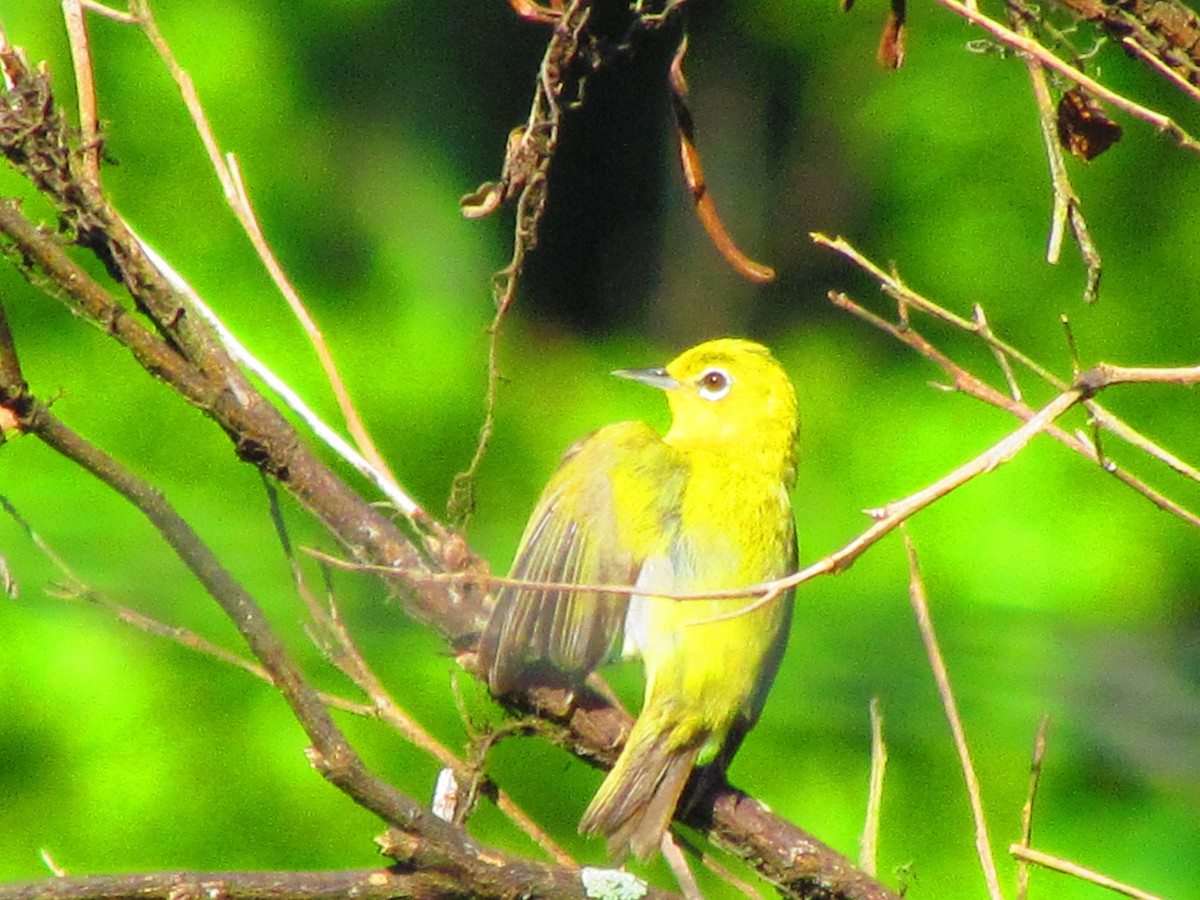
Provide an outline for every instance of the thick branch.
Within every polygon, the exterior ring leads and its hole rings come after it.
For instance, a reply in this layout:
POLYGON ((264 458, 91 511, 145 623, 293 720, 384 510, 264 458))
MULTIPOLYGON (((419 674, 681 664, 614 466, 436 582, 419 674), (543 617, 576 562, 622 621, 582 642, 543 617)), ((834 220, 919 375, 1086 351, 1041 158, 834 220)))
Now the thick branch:
POLYGON ((203 898, 221 898, 225 900, 276 900, 285 896, 292 900, 389 900, 402 897, 429 896, 429 877, 418 873, 401 873, 386 869, 311 872, 222 872, 212 873, 173 871, 142 874, 55 878, 31 881, 0 883, 0 900, 199 900, 203 898))
MULTIPOLYGON (((561 869, 557 880, 533 884, 521 878, 522 873, 495 861, 490 866, 491 890, 487 882, 459 880, 453 873, 435 870, 402 871, 397 868, 299 872, 205 872, 173 871, 143 874, 51 878, 33 881, 0 883, 0 900, 282 900, 392 900, 396 898, 459 898, 467 894, 477 897, 585 898, 578 875, 561 869)), ((642 895, 650 900, 664 900, 671 895, 651 889, 642 895)))

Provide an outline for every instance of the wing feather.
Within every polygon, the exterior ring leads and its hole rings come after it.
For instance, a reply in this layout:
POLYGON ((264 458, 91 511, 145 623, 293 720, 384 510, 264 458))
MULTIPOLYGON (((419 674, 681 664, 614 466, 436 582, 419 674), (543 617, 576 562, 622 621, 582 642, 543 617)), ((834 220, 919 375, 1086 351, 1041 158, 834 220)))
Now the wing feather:
MULTIPOLYGON (((646 558, 671 544, 687 469, 680 455, 644 422, 626 422, 604 427, 571 447, 540 498, 520 543, 510 574, 513 578, 544 583, 633 585, 646 558)), ((503 694, 520 684, 532 666, 542 661, 580 681, 612 655, 620 642, 629 597, 600 591, 573 591, 551 588, 504 588, 497 590, 495 603, 480 643, 480 655, 493 693, 503 694)))

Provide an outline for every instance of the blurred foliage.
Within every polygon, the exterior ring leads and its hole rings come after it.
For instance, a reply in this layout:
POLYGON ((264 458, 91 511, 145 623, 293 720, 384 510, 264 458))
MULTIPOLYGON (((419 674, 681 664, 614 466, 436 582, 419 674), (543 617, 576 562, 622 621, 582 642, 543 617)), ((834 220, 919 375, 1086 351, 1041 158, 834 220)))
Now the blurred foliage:
MULTIPOLYGON (((833 551, 866 524, 861 512, 919 488, 990 445, 1015 423, 967 398, 927 388, 938 371, 825 301, 831 287, 885 310, 875 284, 808 240, 810 230, 839 234, 960 315, 982 303, 996 331, 1067 377, 1071 364, 1058 316, 1070 315, 1083 363, 1195 364, 1200 321, 1200 164, 1141 123, 1122 118, 1126 138, 1090 165, 1068 164, 1106 266, 1099 305, 1082 306, 1083 269, 1070 242, 1056 268, 1043 261, 1051 194, 1024 63, 1012 55, 967 52, 979 34, 935 4, 913 4, 906 67, 886 73, 872 59, 884 9, 760 0, 693 4, 688 77, 710 187, 736 240, 781 275, 765 289, 742 282, 718 259, 693 216, 677 169, 664 80, 670 36, 588 83, 586 105, 569 113, 541 243, 503 333, 497 430, 481 472, 470 540, 503 570, 533 502, 563 447, 593 427, 628 416, 666 422, 662 399, 606 376, 613 367, 662 363, 687 344, 728 332, 768 341, 797 379, 806 427, 797 509, 805 560, 833 551)), ((220 142, 237 154, 270 240, 329 337, 366 419, 406 487, 435 511, 472 453, 483 411, 491 275, 509 256, 511 211, 477 223, 459 217, 456 198, 498 172, 507 131, 525 116, 545 29, 517 19, 502 0, 451 5, 433 0, 157 0, 159 24, 195 80, 220 142)), ((1004 468, 967 486, 910 523, 981 779, 1003 878, 1012 884, 1005 846, 1017 837, 1033 734, 1043 712, 1053 720, 1034 833, 1036 845, 1168 897, 1200 895, 1200 543, 1195 532, 1044 437, 1004 468)), ((1 517, 0 548, 22 592, 0 608, 5 647, 0 678, 0 878, 41 877, 40 848, 74 874, 169 868, 347 867, 373 864, 375 822, 319 780, 303 759, 304 737, 272 690, 212 660, 134 630, 87 601, 53 596, 63 578, 9 517, 1 517)), ((732 768, 735 782, 852 856, 866 800, 869 698, 881 697, 891 758, 884 803, 881 871, 920 898, 983 896, 961 777, 910 612, 902 546, 890 538, 846 574, 802 589, 792 644, 764 717, 732 768)), ((119 348, 3 267, 0 286, 31 386, 70 424, 158 484, 261 601, 321 686, 345 690, 308 642, 259 482, 214 427, 140 372, 119 348)), ((91 19, 111 190, 123 212, 258 353, 331 419, 336 415, 311 353, 228 213, 174 88, 147 44, 129 26, 91 19)), ((238 649, 238 638, 150 528, 119 500, 27 438, 0 448, 0 489, 86 583, 112 600, 238 649)), ((408 620, 372 579, 335 575, 337 596, 371 660, 411 712, 448 745, 464 746, 445 648, 408 620)), ((492 758, 497 780, 583 859, 600 862, 603 848, 576 838, 573 827, 600 777, 554 748, 528 740, 503 743, 492 758)), ((1114 411, 1195 464, 1200 396, 1176 387, 1123 387, 1101 398, 1114 411)), ((74 103, 65 37, 52 0, 0 0, 8 38, 51 66, 61 103, 74 103)), ((371 765, 417 797, 429 795, 437 765, 370 722, 345 721, 371 765)), ((1197 128, 1198 117, 1158 78, 1110 45, 1089 63, 1109 83, 1197 128)), ((1200 493, 1111 440, 1112 455, 1195 508, 1200 493)), ((481 840, 531 852, 527 840, 487 807, 471 825, 481 840)), ((1099 892, 1054 874, 1035 872, 1032 897, 1091 898, 1099 892)), ((995 382, 995 365, 961 334, 928 329, 995 382)), ((336 549, 298 509, 286 511, 297 544, 336 549)), ((496 716, 471 684, 461 685, 471 707, 496 716)), ((0 192, 29 194, 8 171, 0 192)))

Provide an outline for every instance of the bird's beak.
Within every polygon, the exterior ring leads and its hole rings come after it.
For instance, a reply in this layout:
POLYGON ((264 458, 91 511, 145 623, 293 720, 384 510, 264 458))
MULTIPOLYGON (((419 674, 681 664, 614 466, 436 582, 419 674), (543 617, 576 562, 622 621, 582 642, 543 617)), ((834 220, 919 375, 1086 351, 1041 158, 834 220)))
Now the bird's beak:
POLYGON ((617 377, 638 382, 667 391, 677 390, 681 387, 680 383, 673 377, 667 373, 666 369, 661 367, 638 369, 622 369, 614 370, 611 374, 617 377))

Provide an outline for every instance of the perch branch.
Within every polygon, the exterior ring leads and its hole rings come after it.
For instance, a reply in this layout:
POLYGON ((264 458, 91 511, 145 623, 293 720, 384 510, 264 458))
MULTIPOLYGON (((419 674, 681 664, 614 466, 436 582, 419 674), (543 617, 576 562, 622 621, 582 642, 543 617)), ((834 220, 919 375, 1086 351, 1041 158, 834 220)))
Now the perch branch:
POLYGON ((45 880, 0 882, 0 900, 205 900, 210 897, 225 900, 278 900, 285 897, 289 900, 390 900, 394 898, 447 896, 447 886, 439 873, 409 872, 378 868, 361 870, 296 872, 214 872, 170 871, 145 874, 125 874, 78 877, 57 877, 45 880))

